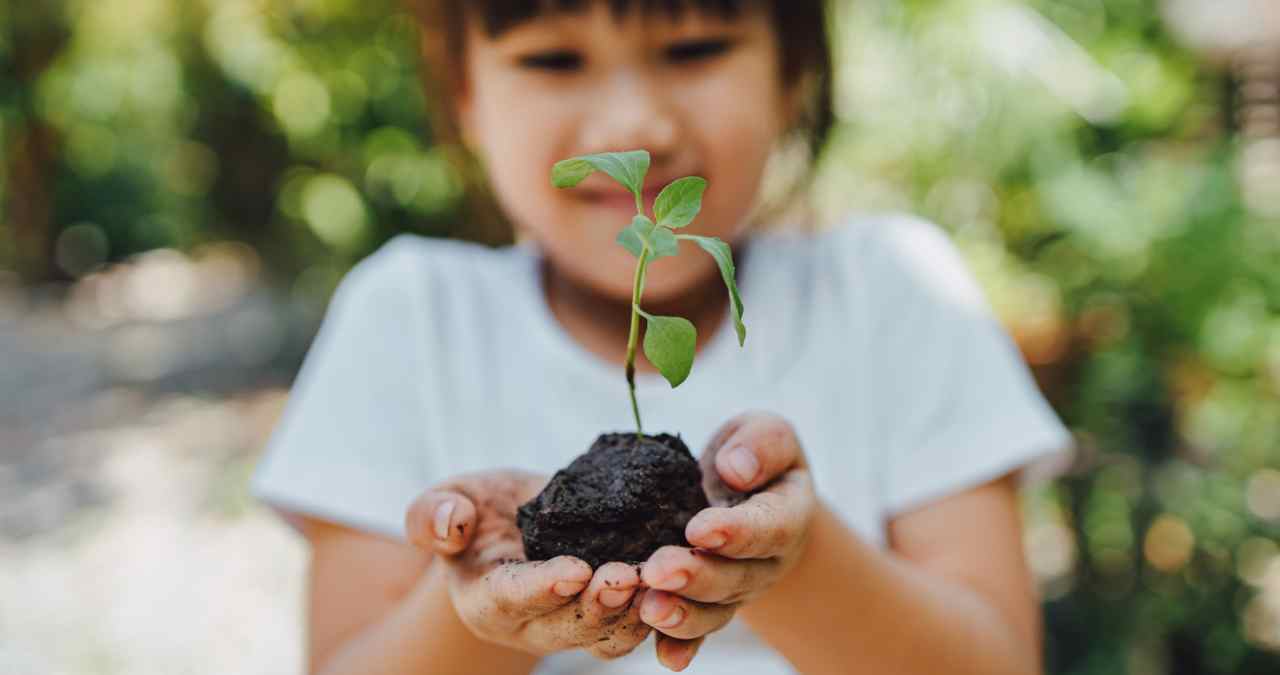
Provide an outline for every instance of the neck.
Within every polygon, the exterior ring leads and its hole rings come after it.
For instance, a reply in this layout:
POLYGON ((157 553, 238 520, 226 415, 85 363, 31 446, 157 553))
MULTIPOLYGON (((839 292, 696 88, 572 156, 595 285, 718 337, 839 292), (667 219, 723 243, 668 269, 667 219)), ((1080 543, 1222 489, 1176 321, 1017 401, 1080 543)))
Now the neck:
MULTIPOLYGON (((544 294, 553 316, 577 342, 600 357, 621 367, 624 363, 631 316, 631 302, 603 295, 564 276, 544 259, 543 264, 544 294)), ((717 270, 712 275, 673 298, 661 301, 645 299, 642 306, 652 314, 680 316, 692 321, 698 332, 697 348, 701 350, 723 323, 729 298, 717 270)), ((644 358, 643 353, 638 353, 636 359, 637 371, 656 372, 655 368, 644 358)))

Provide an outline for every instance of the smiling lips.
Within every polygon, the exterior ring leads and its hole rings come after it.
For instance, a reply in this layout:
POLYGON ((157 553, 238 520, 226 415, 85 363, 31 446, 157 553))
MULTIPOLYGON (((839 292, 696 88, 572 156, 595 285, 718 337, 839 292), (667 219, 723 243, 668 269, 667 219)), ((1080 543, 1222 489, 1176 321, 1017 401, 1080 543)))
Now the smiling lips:
MULTIPOLYGON (((635 198, 630 192, 620 188, 606 189, 583 190, 580 195, 588 203, 606 208, 635 212, 635 198)), ((648 177, 645 181, 647 185, 643 192, 646 214, 651 215, 657 196, 666 185, 680 177, 693 174, 681 174, 681 176, 662 181, 655 181, 648 177)))
MULTIPOLYGON (((587 193, 583 195, 584 199, 592 204, 607 208, 634 211, 635 207, 635 198, 630 192, 621 190, 604 190, 587 193)), ((647 213, 652 213, 654 203, 661 188, 646 188, 643 193, 643 197, 647 213)))

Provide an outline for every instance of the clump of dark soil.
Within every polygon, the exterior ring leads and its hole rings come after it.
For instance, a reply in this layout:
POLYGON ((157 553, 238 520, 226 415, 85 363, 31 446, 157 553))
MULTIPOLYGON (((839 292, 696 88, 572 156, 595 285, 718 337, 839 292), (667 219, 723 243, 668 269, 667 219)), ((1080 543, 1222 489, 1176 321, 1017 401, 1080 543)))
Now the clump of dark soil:
POLYGON ((521 531, 528 560, 542 560, 561 555, 575 555, 595 568, 608 561, 641 562, 664 545, 688 545, 684 535, 685 526, 696 513, 709 505, 701 484, 701 469, 680 437, 663 434, 640 437, 633 433, 612 433, 599 436, 587 453, 578 457, 567 467, 557 472, 538 496, 519 508, 516 521, 521 531))

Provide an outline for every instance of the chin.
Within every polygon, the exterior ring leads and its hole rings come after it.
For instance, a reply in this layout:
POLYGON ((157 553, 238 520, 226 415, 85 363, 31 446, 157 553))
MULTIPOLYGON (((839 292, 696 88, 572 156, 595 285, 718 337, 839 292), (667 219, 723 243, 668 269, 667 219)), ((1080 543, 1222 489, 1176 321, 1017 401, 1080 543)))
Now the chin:
MULTIPOLYGON (((579 286, 609 300, 628 305, 632 296, 636 259, 629 254, 623 253, 611 255, 586 256, 599 262, 590 266, 580 264, 581 257, 558 268, 571 280, 579 286)), ((663 303, 679 299, 706 278, 714 276, 718 279, 718 272, 710 262, 700 267, 690 254, 676 258, 665 258, 651 263, 648 268, 643 299, 650 302, 663 303)))
MULTIPOLYGON (((616 302, 629 304, 632 296, 634 277, 630 272, 623 278, 611 275, 605 278, 588 278, 587 284, 598 294, 616 302)), ((688 285, 685 280, 666 277, 656 279, 651 266, 645 285, 643 300, 655 303, 660 303, 679 298, 688 285)))
POLYGON ((663 303, 680 298, 694 282, 694 280, 677 277, 665 276, 655 280, 652 267, 650 269, 645 286, 644 299, 656 303, 663 303))
POLYGON ((570 276, 579 287, 607 300, 626 304, 630 303, 632 294, 633 276, 630 270, 625 276, 610 273, 606 274, 586 270, 579 274, 574 274, 570 276))

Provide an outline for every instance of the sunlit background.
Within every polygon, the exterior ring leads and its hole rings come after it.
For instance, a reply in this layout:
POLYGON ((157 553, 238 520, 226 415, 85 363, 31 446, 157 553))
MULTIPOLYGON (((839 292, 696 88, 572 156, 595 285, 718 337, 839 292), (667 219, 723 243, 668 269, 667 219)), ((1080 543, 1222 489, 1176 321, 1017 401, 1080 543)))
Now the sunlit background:
MULTIPOLYGON (((433 142, 416 50, 416 24, 392 0, 41 0, 0 3, 0 672, 17 674, 282 673, 300 668, 303 544, 247 494, 246 481, 334 285, 348 267, 396 232, 486 238, 468 227, 469 199, 448 148, 433 142)), ((1065 478, 1027 494, 1027 553, 1044 592, 1049 672, 1056 674, 1280 673, 1280 3, 1268 0, 851 0, 833 3, 838 125, 813 195, 822 213, 891 208, 918 211, 950 229, 1055 406, 1078 436, 1082 459, 1065 478)))

